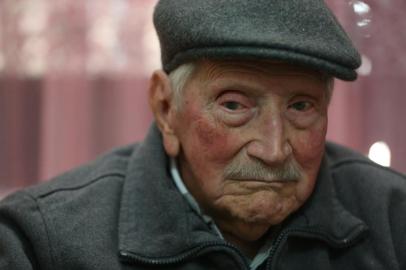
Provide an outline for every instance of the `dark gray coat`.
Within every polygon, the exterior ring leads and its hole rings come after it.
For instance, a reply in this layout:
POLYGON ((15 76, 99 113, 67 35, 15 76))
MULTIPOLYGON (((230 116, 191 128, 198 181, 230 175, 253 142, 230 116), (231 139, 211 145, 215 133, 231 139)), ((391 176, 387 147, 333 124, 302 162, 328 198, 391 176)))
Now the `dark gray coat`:
MULTIPOLYGON (((159 132, 153 127, 144 143, 117 150, 86 166, 58 177, 54 181, 13 194, 0 203, 0 270, 12 270, 49 269, 58 270, 173 269, 248 269, 245 259, 236 248, 220 240, 192 210, 174 185, 168 173, 168 160, 162 148, 159 132)), ((315 191, 303 207, 283 223, 279 236, 275 238, 271 254, 261 269, 318 270, 337 269, 341 270, 406 269, 406 180, 404 176, 374 164, 362 157, 336 145, 328 144, 315 191)))

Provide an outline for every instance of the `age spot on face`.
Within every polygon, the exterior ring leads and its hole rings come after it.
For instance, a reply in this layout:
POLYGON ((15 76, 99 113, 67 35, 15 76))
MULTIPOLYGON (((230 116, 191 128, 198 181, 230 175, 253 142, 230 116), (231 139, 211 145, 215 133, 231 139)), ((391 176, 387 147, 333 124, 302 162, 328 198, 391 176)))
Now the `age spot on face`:
POLYGON ((196 133, 198 137, 199 143, 208 151, 213 152, 221 151, 227 148, 228 143, 230 139, 230 137, 227 130, 214 123, 207 122, 207 119, 198 119, 196 123, 196 133))

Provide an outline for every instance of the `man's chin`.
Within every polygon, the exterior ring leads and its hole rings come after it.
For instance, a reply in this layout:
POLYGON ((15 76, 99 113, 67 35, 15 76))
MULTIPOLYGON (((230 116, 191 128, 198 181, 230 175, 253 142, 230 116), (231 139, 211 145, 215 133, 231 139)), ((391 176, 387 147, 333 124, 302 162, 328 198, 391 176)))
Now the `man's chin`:
POLYGON ((228 214, 232 217, 226 220, 222 220, 217 224, 222 232, 226 232, 233 235, 243 241, 252 242, 257 241, 269 232, 274 227, 279 224, 285 219, 288 214, 283 213, 279 210, 274 210, 269 212, 265 211, 252 211, 249 209, 228 209, 228 214))
POLYGON ((247 211, 242 210, 234 211, 233 215, 236 219, 240 220, 245 223, 252 224, 265 224, 269 226, 277 225, 278 224, 282 222, 290 213, 283 212, 278 206, 278 208, 268 209, 268 211, 255 211, 245 210, 247 211))
POLYGON ((253 225, 264 225, 271 226, 279 224, 289 215, 299 207, 299 206, 294 196, 287 198, 279 198, 279 196, 271 198, 268 196, 257 194, 257 196, 247 196, 247 198, 241 198, 241 196, 232 197, 228 197, 218 205, 223 211, 220 212, 227 212, 227 216, 232 220, 253 225))

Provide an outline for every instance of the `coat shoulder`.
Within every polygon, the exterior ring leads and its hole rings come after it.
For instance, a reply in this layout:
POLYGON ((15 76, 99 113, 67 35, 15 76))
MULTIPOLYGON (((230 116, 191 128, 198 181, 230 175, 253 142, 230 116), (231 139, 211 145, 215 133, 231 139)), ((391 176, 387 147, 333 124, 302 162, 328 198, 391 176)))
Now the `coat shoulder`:
MULTIPOLYGON (((138 147, 134 145, 114 150, 87 164, 56 177, 44 183, 18 191, 10 195, 0 202, 0 250, 6 246, 11 248, 10 252, 0 257, 0 269, 4 259, 11 261, 13 265, 20 264, 22 266, 10 269, 30 269, 33 264, 40 269, 65 269, 62 265, 69 265, 72 261, 77 262, 94 257, 99 253, 104 254, 103 258, 92 262, 96 267, 91 269, 99 269, 113 262, 117 263, 116 252, 117 235, 113 232, 117 231, 117 226, 122 190, 130 158, 138 147)), ((108 269, 115 269, 118 267, 112 267, 108 269)))
POLYGON ((79 167, 66 172, 51 179, 45 182, 25 189, 24 192, 35 198, 43 198, 59 192, 68 191, 80 190, 108 179, 123 179, 125 176, 129 160, 133 152, 137 150, 138 146, 139 145, 135 144, 114 149, 90 162, 79 167))
POLYGON ((384 167, 372 161, 365 156, 353 150, 337 144, 329 142, 326 146, 326 155, 328 159, 330 169, 335 179, 344 177, 344 178, 356 180, 361 178, 371 184, 371 182, 377 182, 377 184, 383 184, 387 186, 396 185, 394 186, 406 187, 406 175, 387 167, 384 167))
POLYGON ((330 170, 335 192, 337 198, 346 209, 365 223, 369 229, 369 236, 362 246, 368 249, 375 249, 377 254, 385 254, 386 265, 392 265, 390 269, 405 269, 406 263, 403 254, 406 247, 406 239, 404 236, 404 225, 406 221, 402 213, 406 213, 406 176, 389 168, 378 165, 362 155, 355 152, 344 147, 333 144, 327 144, 326 155, 330 165, 330 170))

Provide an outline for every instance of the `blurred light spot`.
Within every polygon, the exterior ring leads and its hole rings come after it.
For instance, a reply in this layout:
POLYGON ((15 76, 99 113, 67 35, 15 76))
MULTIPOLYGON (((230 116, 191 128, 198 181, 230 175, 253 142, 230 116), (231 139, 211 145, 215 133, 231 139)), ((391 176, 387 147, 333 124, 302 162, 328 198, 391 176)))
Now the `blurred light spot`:
POLYGON ((92 26, 89 35, 89 39, 96 44, 101 47, 105 50, 110 50, 114 47, 117 42, 117 28, 112 17, 108 16, 104 16, 97 19, 92 26))
POLYGON ((87 38, 91 49, 87 59, 86 67, 88 72, 92 74, 117 71, 121 67, 125 68, 126 58, 120 43, 120 31, 121 21, 125 11, 126 11, 125 6, 123 8, 121 2, 110 1, 110 8, 98 10, 97 7, 99 2, 96 0, 93 4, 88 6, 89 12, 91 12, 94 19, 92 19, 87 38))
POLYGON ((45 71, 46 67, 46 61, 48 50, 48 45, 45 39, 37 37, 28 38, 23 47, 21 56, 24 63, 24 67, 26 74, 30 76, 37 77, 43 75, 45 71))
POLYGON ((369 151, 369 155, 368 155, 371 160, 383 166, 389 167, 391 163, 391 151, 388 145, 384 142, 376 142, 370 147, 369 151))
POLYGON ((369 25, 371 21, 371 19, 361 19, 363 20, 359 20, 357 23, 358 26, 360 27, 364 27, 369 25))
POLYGON ((150 26, 145 28, 144 36, 142 37, 143 49, 147 57, 146 56, 144 66, 145 73, 149 75, 152 71, 160 67, 161 63, 160 58, 160 47, 157 35, 151 23, 151 24, 147 26, 150 26))
POLYGON ((370 12, 370 6, 364 2, 362 1, 354 1, 353 4, 353 8, 355 13, 362 15, 366 14, 366 13, 370 12))
POLYGON ((362 1, 354 0, 355 1, 350 1, 349 3, 353 10, 355 14, 355 23, 361 36, 367 38, 371 37, 371 31, 370 27, 372 20, 372 15, 371 8, 369 5, 362 1))
POLYGON ((37 34, 45 30, 47 25, 48 15, 49 8, 48 10, 48 2, 41 0, 28 0, 23 2, 21 20, 19 20, 19 27, 22 32, 28 34, 37 34))
POLYGON ((361 56, 362 63, 360 67, 359 69, 358 67, 357 73, 362 76, 367 76, 371 74, 373 67, 372 61, 366 56, 364 55, 361 56))

